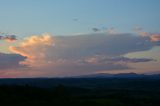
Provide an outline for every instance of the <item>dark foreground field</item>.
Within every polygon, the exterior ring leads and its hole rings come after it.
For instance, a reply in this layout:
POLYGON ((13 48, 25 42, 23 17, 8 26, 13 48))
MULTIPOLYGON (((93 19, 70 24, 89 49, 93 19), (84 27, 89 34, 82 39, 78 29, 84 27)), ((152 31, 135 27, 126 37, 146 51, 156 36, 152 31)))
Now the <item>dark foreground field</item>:
POLYGON ((126 79, 120 78, 121 79, 111 78, 69 78, 63 79, 0 79, 0 106, 160 106, 160 80, 158 79, 130 79, 124 78, 126 79))

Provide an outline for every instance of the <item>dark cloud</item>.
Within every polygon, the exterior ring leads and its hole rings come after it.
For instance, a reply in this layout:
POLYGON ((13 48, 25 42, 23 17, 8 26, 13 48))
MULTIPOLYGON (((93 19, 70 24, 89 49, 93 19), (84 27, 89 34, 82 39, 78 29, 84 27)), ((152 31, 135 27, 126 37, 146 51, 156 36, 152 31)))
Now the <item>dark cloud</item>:
POLYGON ((134 69, 124 64, 116 64, 112 63, 100 64, 95 64, 87 63, 83 62, 83 64, 63 64, 49 68, 47 69, 51 70, 51 74, 52 73, 51 75, 54 75, 53 73, 57 74, 57 73, 62 76, 66 76, 69 75, 67 76, 82 74, 93 73, 101 71, 116 71, 114 70, 119 71, 121 70, 134 69))
POLYGON ((95 32, 97 32, 101 30, 99 28, 95 28, 95 27, 91 29, 95 32))
POLYGON ((4 39, 3 38, 3 36, 0 36, 0 40, 4 39))
POLYGON ((74 18, 73 21, 78 21, 79 19, 78 18, 74 18))
POLYGON ((16 35, 6 35, 4 36, 0 35, 0 40, 5 40, 11 42, 17 40, 16 35))
POLYGON ((134 63, 145 62, 156 61, 154 59, 144 58, 135 58, 121 57, 115 57, 107 59, 107 61, 118 62, 123 62, 130 63, 134 63))
POLYGON ((10 69, 10 70, 18 68, 23 67, 23 65, 20 65, 19 62, 24 60, 26 58, 22 56, 17 54, 10 54, 0 53, 0 70, 10 69))

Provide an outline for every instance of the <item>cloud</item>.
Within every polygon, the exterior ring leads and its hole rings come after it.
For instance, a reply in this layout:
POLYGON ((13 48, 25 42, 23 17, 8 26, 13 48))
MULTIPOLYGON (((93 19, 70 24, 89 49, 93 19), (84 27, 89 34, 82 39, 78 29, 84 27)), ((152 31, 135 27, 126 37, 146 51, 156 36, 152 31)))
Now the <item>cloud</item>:
POLYGON ((146 58, 135 58, 121 57, 115 57, 111 58, 107 61, 118 62, 130 63, 134 63, 145 62, 155 61, 157 60, 146 58))
POLYGON ((26 58, 22 56, 17 54, 10 54, 0 53, 0 61, 1 59, 0 64, 0 70, 12 69, 16 69, 21 67, 25 67, 21 65, 20 66, 19 62, 24 60, 26 58))
POLYGON ((114 29, 116 28, 112 27, 107 29, 107 33, 112 34, 118 34, 118 32, 114 29))
POLYGON ((159 42, 160 40, 160 34, 152 34, 150 37, 151 41, 155 42, 159 42))
POLYGON ((124 54, 129 52, 142 51, 146 49, 147 50, 151 48, 153 46, 151 42, 146 42, 145 39, 140 37, 128 34, 118 34, 114 35, 110 34, 97 33, 98 34, 92 34, 75 36, 63 37, 56 37, 55 40, 56 47, 54 52, 58 52, 59 50, 59 54, 55 53, 55 54, 60 55, 64 57, 66 53, 66 58, 72 56, 73 58, 76 53, 76 57, 84 56, 97 55, 119 55, 124 54), (61 51, 63 52, 60 52, 61 51))
POLYGON ((25 57, 26 57, 25 61, 23 61, 19 64, 29 65, 32 66, 37 65, 37 63, 36 65, 37 61, 39 63, 38 65, 42 65, 44 65, 42 64, 46 62, 45 58, 46 60, 47 52, 50 50, 48 50, 49 48, 54 46, 54 41, 51 36, 47 35, 49 34, 45 34, 41 36, 32 36, 28 38, 27 38, 22 42, 21 43, 19 47, 10 46, 9 50, 10 49, 13 52, 17 54, 19 54, 25 57))
POLYGON ((73 18, 73 21, 79 21, 79 19, 77 18, 73 18))
POLYGON ((22 65, 27 65, 27 66, 37 70, 43 70, 48 71, 48 74, 51 75, 60 73, 64 75, 68 74, 69 72, 73 74, 74 73, 84 74, 88 72, 94 72, 106 70, 119 70, 132 69, 132 67, 128 66, 128 63, 149 62, 155 60, 144 58, 131 58, 123 57, 123 55, 134 52, 141 51, 145 51, 149 50, 155 46, 156 44, 146 37, 139 36, 127 33, 120 34, 97 33, 93 33, 95 34, 86 34, 74 36, 56 36, 54 37, 47 34, 31 36, 23 41, 17 46, 11 46, 10 49, 12 52, 23 56, 27 58, 19 63, 22 65))
POLYGON ((147 32, 139 32, 139 35, 143 37, 149 37, 151 34, 147 32))
POLYGON ((133 28, 133 31, 137 32, 141 32, 143 29, 144 28, 140 27, 136 26, 138 27, 133 28))
POLYGON ((146 38, 150 39, 150 41, 155 42, 159 42, 160 40, 160 34, 158 33, 153 33, 143 32, 138 33, 143 37, 147 37, 146 38))
POLYGON ((147 62, 154 61, 156 60, 145 58, 130 58, 121 56, 113 57, 100 56, 96 55, 97 56, 87 58, 86 57, 85 62, 94 64, 109 63, 113 63, 111 64, 118 63, 132 63, 147 62))
POLYGON ((95 27, 91 29, 95 32, 97 32, 101 30, 99 28, 95 28, 95 27))
POLYGON ((0 36, 0 40, 5 40, 9 42, 12 42, 18 39, 16 37, 15 35, 6 35, 4 36, 0 36))

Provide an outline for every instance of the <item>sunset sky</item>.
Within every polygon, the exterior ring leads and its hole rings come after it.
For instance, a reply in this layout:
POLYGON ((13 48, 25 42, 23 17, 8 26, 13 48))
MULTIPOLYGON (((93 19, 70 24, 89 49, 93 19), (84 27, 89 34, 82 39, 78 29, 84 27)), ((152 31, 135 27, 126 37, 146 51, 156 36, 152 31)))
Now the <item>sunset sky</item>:
POLYGON ((38 77, 59 77, 83 75, 98 73, 128 73, 132 72, 137 73, 151 74, 160 73, 160 0, 0 0, 0 78, 38 77))

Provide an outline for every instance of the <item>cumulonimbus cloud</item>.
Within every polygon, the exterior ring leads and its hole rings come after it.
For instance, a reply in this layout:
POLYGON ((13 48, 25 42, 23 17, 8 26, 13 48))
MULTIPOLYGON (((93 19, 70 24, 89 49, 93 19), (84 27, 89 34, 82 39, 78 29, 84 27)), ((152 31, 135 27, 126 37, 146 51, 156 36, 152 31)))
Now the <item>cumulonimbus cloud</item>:
POLYGON ((141 51, 145 51, 149 50, 155 46, 155 43, 151 41, 147 38, 146 37, 138 36, 126 33, 127 34, 113 34, 100 33, 96 33, 92 34, 88 34, 73 36, 56 36, 54 37, 47 34, 42 35, 32 36, 28 38, 23 41, 17 46, 11 46, 10 49, 12 52, 23 56, 27 58, 19 63, 34 68, 42 68, 46 70, 55 71, 58 73, 62 71, 63 71, 63 73, 70 71, 79 71, 79 73, 91 71, 96 72, 96 71, 109 70, 121 70, 128 69, 132 68, 128 66, 127 63, 131 63, 146 62, 153 61, 152 59, 140 58, 141 59, 133 58, 129 58, 123 57, 123 55, 134 52, 141 51))
POLYGON ((17 54, 19 54, 27 58, 26 59, 26 60, 21 62, 21 64, 30 65, 32 66, 33 64, 33 66, 38 65, 36 64, 37 62, 39 66, 40 65, 44 65, 41 63, 45 63, 47 61, 45 60, 47 55, 46 53, 47 53, 49 48, 51 47, 49 46, 54 46, 54 41, 51 36, 50 36, 46 34, 45 34, 41 36, 31 36, 30 38, 26 38, 23 42, 22 41, 19 47, 10 46, 9 50, 10 49, 13 52, 17 54))

